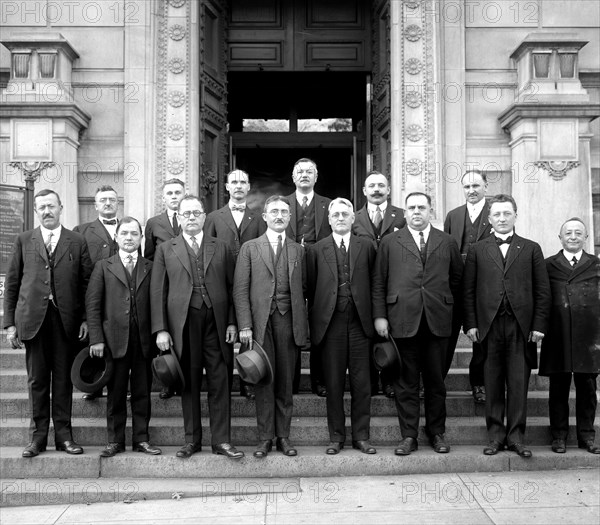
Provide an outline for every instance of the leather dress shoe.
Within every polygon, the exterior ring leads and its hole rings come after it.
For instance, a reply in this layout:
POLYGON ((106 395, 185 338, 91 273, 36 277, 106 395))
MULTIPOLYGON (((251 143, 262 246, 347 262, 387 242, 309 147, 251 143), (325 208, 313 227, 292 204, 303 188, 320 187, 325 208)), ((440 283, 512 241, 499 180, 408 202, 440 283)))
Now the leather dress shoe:
POLYGON ((255 394, 255 389, 253 385, 243 385, 241 391, 241 395, 251 401, 255 400, 256 395, 255 394))
POLYGON ((70 454, 74 455, 83 454, 84 450, 80 445, 75 442, 70 440, 67 440, 61 443, 56 443, 56 451, 64 451, 70 454))
POLYGON ((102 390, 91 393, 87 393, 83 394, 82 398, 85 400, 90 401, 103 397, 103 393, 102 390))
POLYGON ((171 398, 173 396, 173 392, 170 387, 163 387, 160 392, 159 394, 159 398, 164 400, 167 399, 171 398))
POLYGON ((390 384, 386 384, 388 385, 384 385, 383 392, 384 390, 384 395, 388 398, 395 398, 395 392, 393 386, 390 384))
POLYGON ((104 458, 112 457, 119 453, 125 452, 125 443, 112 442, 107 444, 105 448, 100 453, 100 457, 106 457, 104 458))
POLYGON ((276 449, 282 452, 286 456, 297 456, 297 451, 290 443, 288 438, 277 438, 276 443, 276 449))
POLYGON ((486 398, 485 386, 473 386, 472 389, 472 395, 475 403, 478 404, 485 404, 486 398))
POLYGON ((450 451, 450 447, 444 440, 444 434, 435 434, 431 440, 432 447, 436 453, 447 453, 450 451))
POLYGON ((187 443, 178 450, 175 457, 183 458, 187 458, 191 457, 195 453, 201 451, 202 449, 201 443, 187 443))
POLYGON ((221 443, 223 444, 212 445, 212 450, 213 454, 222 455, 226 456, 230 459, 240 459, 244 457, 244 452, 238 450, 233 446, 229 443, 221 443))
POLYGON ((589 439, 587 440, 578 442, 578 446, 579 448, 587 450, 587 452, 594 454, 600 454, 600 446, 595 445, 594 440, 595 439, 589 439))
POLYGON ((326 454, 331 455, 335 455, 339 453, 344 446, 344 443, 340 442, 332 442, 331 441, 326 449, 326 454))
POLYGON ((266 440, 261 442, 260 442, 253 454, 255 456, 253 457, 262 458, 266 457, 269 452, 271 452, 272 448, 272 440, 266 440))
POLYGON ((532 452, 523 445, 519 443, 514 443, 506 447, 509 449, 508 450, 516 452, 519 456, 524 458, 528 458, 532 457, 532 452))
POLYGON ((324 385, 318 384, 315 389, 315 392, 318 397, 327 397, 327 391, 324 385))
POLYGON ((486 447, 484 447, 483 452, 484 455, 495 455, 504 448, 503 444, 497 441, 490 441, 486 447))
POLYGON ((564 439, 554 439, 552 442, 551 446, 551 450, 556 453, 566 453, 566 443, 564 439))
POLYGON ((418 443, 416 439, 411 437, 408 437, 401 440, 398 446, 394 451, 395 455, 405 456, 418 449, 418 443))
POLYGON ((27 458, 35 457, 46 450, 46 445, 34 441, 29 443, 24 449, 22 453, 22 457, 27 458))
POLYGON ((365 454, 376 454, 376 449, 370 444, 368 440, 354 440, 353 439, 352 444, 353 449, 356 449, 365 454))
POLYGON ((141 452, 150 455, 159 455, 163 452, 160 448, 152 446, 149 442, 145 441, 141 442, 133 443, 132 450, 136 452, 141 452))

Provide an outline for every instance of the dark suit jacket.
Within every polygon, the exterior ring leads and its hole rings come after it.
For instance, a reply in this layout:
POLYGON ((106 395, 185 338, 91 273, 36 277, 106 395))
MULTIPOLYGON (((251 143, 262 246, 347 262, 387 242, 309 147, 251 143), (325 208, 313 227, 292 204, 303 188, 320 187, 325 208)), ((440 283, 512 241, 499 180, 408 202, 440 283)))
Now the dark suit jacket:
MULTIPOLYGON (((233 296, 237 317, 239 330, 250 327, 253 331, 253 337, 259 344, 263 344, 266 327, 269 317, 272 298, 275 293, 275 272, 271 255, 271 249, 267 236, 264 234, 256 239, 251 240, 242 245, 235 269, 235 274, 233 296)), ((285 244, 287 248, 289 279, 294 338, 296 345, 302 347, 308 345, 308 324, 304 293, 306 278, 304 251, 303 247, 293 241, 286 235, 285 244)))
MULTIPOLYGON (((124 357, 127 351, 129 339, 131 301, 128 280, 125 268, 117 254, 96 264, 91 276, 86 295, 86 306, 90 344, 105 343, 114 358, 124 357)), ((146 358, 153 358, 154 352, 151 338, 150 299, 150 281, 152 262, 138 256, 136 271, 136 287, 135 298, 139 337, 143 353, 146 358)))
POLYGON ((391 334, 395 338, 413 337, 417 332, 424 312, 431 334, 440 337, 449 337, 451 333, 453 304, 459 299, 461 278, 463 267, 462 259, 455 242, 449 235, 431 226, 427 247, 427 259, 423 267, 419 249, 407 227, 385 237, 382 241, 378 249, 372 286, 374 318, 386 318, 389 322, 391 334))
MULTIPOLYGON (((12 257, 9 263, 5 280, 4 323, 6 327, 15 325, 20 340, 31 340, 38 332, 46 315, 51 275, 47 254, 40 227, 18 235, 14 245, 12 257)), ((85 318, 85 295, 92 267, 86 242, 81 235, 63 227, 60 237, 55 249, 55 263, 54 272, 56 299, 61 320, 67 336, 76 341, 78 337, 80 324, 85 318)))
MULTIPOLYGON (((467 208, 466 204, 454 209, 448 212, 444 224, 444 231, 452 236, 452 237, 457 243, 460 250, 467 213, 467 208)), ((482 240, 482 239, 492 235, 492 229, 489 223, 489 206, 487 201, 481 211, 481 219, 478 230, 476 241, 482 240)))
POLYGON ((174 238, 178 235, 174 231, 166 211, 149 219, 146 223, 144 237, 145 235, 144 256, 145 258, 152 261, 154 258, 156 247, 163 242, 174 238))
POLYGON ((245 242, 261 235, 266 231, 266 225, 259 211, 246 208, 240 227, 240 232, 239 232, 228 204, 225 206, 208 214, 203 231, 207 234, 225 241, 231 249, 234 259, 237 259, 241 245, 245 242))
MULTIPOLYGON (((192 269, 185 240, 182 235, 159 245, 156 250, 151 279, 151 304, 152 334, 166 329, 172 337, 176 354, 181 360, 183 339, 183 330, 186 322, 193 286, 192 269)), ((232 362, 232 347, 226 343, 226 329, 229 324, 236 324, 231 296, 233 281, 234 262, 230 251, 225 242, 205 234, 203 239, 204 251, 205 285, 211 301, 220 344, 227 364, 232 362)))
MULTIPOLYGON (((388 202, 383 219, 379 241, 387 235, 402 228, 407 224, 404 216, 404 209, 393 206, 388 202)), ((352 233, 359 236, 364 236, 377 242, 377 238, 374 233, 372 223, 368 212, 367 205, 366 205, 356 212, 355 221, 352 228, 352 233)))
POLYGON ((114 239, 111 238, 108 231, 99 219, 76 226, 72 231, 80 233, 85 238, 88 248, 91 260, 93 265, 100 260, 108 258, 113 255, 118 251, 118 247, 114 239))
MULTIPOLYGON (((494 235, 474 244, 469 251, 466 259, 463 284, 464 315, 463 326, 465 333, 472 328, 478 328, 480 340, 484 340, 501 305, 505 291, 525 341, 532 330, 546 334, 551 304, 550 285, 541 249, 537 243, 514 234, 508 251, 505 265, 494 235)), ((533 348, 528 350, 527 362, 534 368, 537 363, 537 356, 533 348)))
MULTIPOLYGON (((328 207, 331 199, 321 196, 316 193, 314 193, 313 201, 315 206, 315 226, 316 240, 318 241, 328 236, 331 232, 331 228, 328 219, 328 207)), ((295 192, 290 195, 286 196, 290 203, 290 221, 286 230, 286 236, 295 241, 297 237, 296 229, 297 225, 296 209, 297 203, 295 192)))
MULTIPOLYGON (((338 288, 338 273, 335 242, 331 235, 307 249, 307 294, 309 310, 310 334, 313 345, 318 345, 325 335, 336 307, 338 288)), ((364 331, 367 337, 373 337, 374 331, 371 303, 371 289, 370 282, 371 270, 375 261, 376 250, 374 242, 351 234, 348 251, 351 288, 352 297, 364 331)))
POLYGON ((584 252, 577 266, 573 269, 564 257, 561 249, 559 253, 545 260, 552 293, 552 306, 548 332, 542 341, 540 359, 540 375, 548 375, 554 373, 568 372, 596 374, 600 373, 600 258, 584 252))

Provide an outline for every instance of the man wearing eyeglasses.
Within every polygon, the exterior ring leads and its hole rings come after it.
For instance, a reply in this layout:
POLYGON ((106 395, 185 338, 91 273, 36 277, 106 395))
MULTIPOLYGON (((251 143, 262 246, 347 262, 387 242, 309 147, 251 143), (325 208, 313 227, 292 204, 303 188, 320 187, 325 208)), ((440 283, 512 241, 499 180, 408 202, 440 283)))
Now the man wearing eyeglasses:
MULTIPOLYGON (((115 239, 118 222, 117 218, 118 204, 118 196, 116 190, 110 186, 104 185, 97 189, 95 197, 95 209, 98 213, 98 218, 94 221, 82 224, 74 227, 73 231, 80 233, 85 238, 92 263, 94 265, 101 260, 107 259, 118 253, 118 246, 115 239)), ((82 395, 83 399, 90 401, 103 396, 102 389, 93 393, 86 393, 82 395)))
MULTIPOLYGON (((332 234, 327 212, 330 200, 314 192, 314 187, 318 178, 317 164, 313 160, 306 158, 300 158, 294 165, 292 176, 297 191, 287 197, 290 203, 290 216, 289 223, 286 229, 286 235, 303 246, 310 246, 332 234)), ((310 374, 312 392, 324 398, 327 394, 324 382, 319 349, 313 346, 310 357, 310 374)), ((297 393, 300 375, 300 368, 299 363, 295 372, 294 387, 294 393, 297 393)))
POLYGON ((253 339, 263 347, 272 365, 275 377, 271 384, 255 386, 259 443, 254 453, 254 457, 263 458, 270 452, 273 439, 277 437, 276 446, 285 456, 296 456, 297 452, 289 440, 293 406, 292 381, 300 347, 308 346, 308 325, 304 294, 305 278, 304 249, 285 234, 290 218, 290 204, 287 198, 275 195, 268 198, 265 203, 263 217, 267 225, 267 232, 256 239, 246 242, 241 248, 235 270, 234 289, 234 300, 240 332, 240 341, 252 348, 253 339))
POLYGON ((180 458, 188 458, 201 450, 202 438, 201 403, 200 397, 203 367, 206 371, 212 452, 233 459, 240 459, 245 455, 230 444, 230 398, 228 372, 233 360, 232 344, 236 341, 237 330, 231 297, 233 281, 234 261, 230 250, 225 242, 202 233, 205 217, 203 206, 198 198, 190 195, 181 200, 178 209, 178 216, 182 231, 180 235, 159 245, 156 250, 151 281, 151 304, 152 332, 156 334, 156 343, 161 352, 172 350, 180 361, 185 381, 182 392, 182 405, 185 434, 185 443, 175 455, 180 458))

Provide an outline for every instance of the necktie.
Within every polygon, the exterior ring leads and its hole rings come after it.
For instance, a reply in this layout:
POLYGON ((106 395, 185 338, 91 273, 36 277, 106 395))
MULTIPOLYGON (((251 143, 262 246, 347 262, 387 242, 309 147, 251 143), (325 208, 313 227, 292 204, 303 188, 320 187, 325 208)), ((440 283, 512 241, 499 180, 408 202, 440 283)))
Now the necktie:
POLYGON ((245 212, 246 206, 244 205, 237 205, 233 204, 231 207, 231 211, 245 212))
POLYGON ((381 210, 379 206, 376 207, 376 212, 373 219, 373 223, 376 228, 379 227, 380 224, 382 220, 382 215, 381 210))
POLYGON ((130 253, 126 258, 126 262, 127 261, 125 266, 130 276, 132 276, 134 268, 133 257, 130 253))
POLYGON ((345 260, 347 256, 347 250, 344 241, 343 237, 341 240, 340 246, 340 250, 342 255, 345 260))
POLYGON ((305 212, 306 212, 308 206, 307 201, 308 201, 308 197, 306 196, 304 196, 302 200, 302 204, 301 207, 304 213, 305 212))
POLYGON ((179 233, 179 225, 177 219, 177 215, 175 212, 173 215, 172 225, 175 235, 178 235, 179 233))
POLYGON ((501 246, 503 244, 510 244, 512 240, 512 236, 509 236, 504 240, 498 237, 496 237, 496 242, 498 246, 501 246))
POLYGON ((52 246, 52 239, 54 235, 53 232, 49 232, 46 245, 46 249, 49 255, 51 255, 53 251, 52 246))
POLYGON ((117 220, 115 219, 108 219, 110 220, 103 219, 103 223, 106 225, 115 225, 117 224, 117 220))
POLYGON ((278 242, 276 252, 276 261, 278 261, 281 254, 282 248, 282 236, 280 235, 278 235, 278 242))
POLYGON ((419 247, 421 255, 422 262, 424 263, 426 259, 426 244, 424 238, 424 234, 421 230, 421 232, 419 232, 419 247))
POLYGON ((578 262, 577 258, 574 255, 571 261, 571 264, 574 269, 577 266, 578 262))
POLYGON ((198 255, 199 251, 199 246, 197 243, 196 238, 195 236, 191 236, 192 244, 192 248, 196 256, 198 255))

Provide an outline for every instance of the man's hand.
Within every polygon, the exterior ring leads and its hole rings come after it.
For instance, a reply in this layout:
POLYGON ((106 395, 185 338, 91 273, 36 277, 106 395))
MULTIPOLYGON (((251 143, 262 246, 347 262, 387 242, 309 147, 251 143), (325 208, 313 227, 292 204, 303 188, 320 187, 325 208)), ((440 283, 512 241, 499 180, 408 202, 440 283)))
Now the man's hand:
POLYGON ((236 342, 237 338, 237 326, 232 324, 227 326, 226 331, 226 343, 230 344, 234 344, 236 342))
POLYGON ((89 352, 91 357, 103 357, 104 353, 105 343, 95 343, 97 344, 90 345, 89 352))
POLYGON ((530 332, 529 336, 528 341, 536 343, 541 342, 544 337, 544 335, 542 332, 536 331, 535 330, 530 332))
POLYGON ((173 347, 173 343, 172 339, 170 335, 167 331, 160 331, 157 335, 156 344, 158 348, 161 352, 165 352, 169 350, 173 347))
POLYGON ((467 336, 473 343, 479 342, 479 333, 478 328, 472 328, 467 331, 467 336))
POLYGON ((247 344, 248 345, 248 349, 251 350, 252 348, 252 329, 244 329, 239 332, 239 338, 241 343, 243 344, 247 344))
POLYGON ((12 348, 14 349, 18 349, 22 348, 22 344, 18 336, 16 326, 15 327, 14 325, 7 328, 7 338, 10 343, 12 348))
POLYGON ((389 336, 389 324, 387 318, 376 318, 374 321, 374 326, 375 330, 379 336, 387 339, 389 336))
POLYGON ((87 321, 83 321, 81 324, 79 331, 79 340, 84 340, 88 335, 88 326, 87 321))

